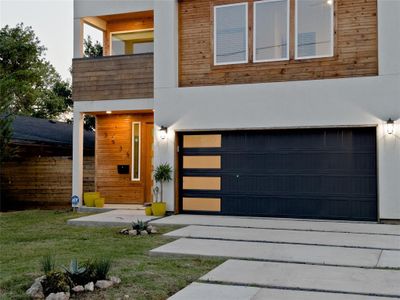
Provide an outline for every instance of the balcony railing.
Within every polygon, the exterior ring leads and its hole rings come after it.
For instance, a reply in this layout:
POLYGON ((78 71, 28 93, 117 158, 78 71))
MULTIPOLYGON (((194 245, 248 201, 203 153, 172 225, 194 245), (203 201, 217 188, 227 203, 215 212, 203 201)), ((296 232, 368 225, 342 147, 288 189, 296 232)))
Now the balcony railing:
POLYGON ((148 54, 140 54, 117 56, 107 56, 95 58, 81 58, 73 60, 72 74, 73 78, 73 93, 72 97, 74 101, 110 100, 119 99, 128 99, 153 98, 153 86, 154 82, 153 67, 153 53, 148 54))

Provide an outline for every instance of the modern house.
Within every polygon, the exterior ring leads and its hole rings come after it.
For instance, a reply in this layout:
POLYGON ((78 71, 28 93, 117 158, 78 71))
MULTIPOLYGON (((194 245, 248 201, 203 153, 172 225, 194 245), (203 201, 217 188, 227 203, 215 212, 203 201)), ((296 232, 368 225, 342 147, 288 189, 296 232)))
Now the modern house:
MULTIPOLYGON (((71 206, 69 199, 72 192, 71 186, 72 182, 72 147, 73 125, 67 123, 25 116, 15 116, 12 125, 13 133, 10 145, 13 155, 0 165, 0 206, 1 210, 12 209, 39 208, 63 208, 71 206)), ((94 153, 95 137, 93 132, 84 131, 84 152, 83 188, 85 192, 94 190, 94 153)))
POLYGON ((85 114, 96 115, 95 189, 105 196, 108 203, 144 203, 152 200, 152 167, 166 161, 174 167, 175 180, 166 185, 165 198, 169 212, 188 213, 328 219, 381 221, 400 220, 400 1, 378 0, 104 0, 94 1, 74 0, 74 45, 73 80, 74 120, 73 193, 82 199, 83 143, 83 118, 85 114), (85 23, 103 31, 104 57, 83 58, 83 29, 85 23))

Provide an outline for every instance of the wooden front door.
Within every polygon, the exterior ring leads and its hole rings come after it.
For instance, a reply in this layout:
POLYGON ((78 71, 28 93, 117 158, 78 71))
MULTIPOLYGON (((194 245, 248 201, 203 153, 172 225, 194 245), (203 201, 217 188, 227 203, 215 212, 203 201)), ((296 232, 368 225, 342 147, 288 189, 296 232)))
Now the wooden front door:
POLYGON ((153 114, 145 113, 139 114, 122 114, 100 115, 96 116, 96 189, 105 199, 105 203, 110 204, 140 204, 151 201, 152 181, 153 137, 153 114), (121 172, 121 165, 125 168, 125 172, 121 172))

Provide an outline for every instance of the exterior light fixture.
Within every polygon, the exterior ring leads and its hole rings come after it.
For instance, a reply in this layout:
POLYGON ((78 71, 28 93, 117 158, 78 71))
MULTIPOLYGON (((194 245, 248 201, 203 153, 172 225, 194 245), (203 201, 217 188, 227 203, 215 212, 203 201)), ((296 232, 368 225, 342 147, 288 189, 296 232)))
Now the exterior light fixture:
POLYGON ((394 132, 394 122, 390 117, 387 121, 386 126, 386 132, 389 134, 393 134, 394 132))
POLYGON ((168 128, 165 126, 161 126, 159 130, 160 138, 163 140, 165 140, 167 137, 168 128))
POLYGON ((106 110, 106 114, 112 114, 112 111, 108 110, 107 112, 106 110))

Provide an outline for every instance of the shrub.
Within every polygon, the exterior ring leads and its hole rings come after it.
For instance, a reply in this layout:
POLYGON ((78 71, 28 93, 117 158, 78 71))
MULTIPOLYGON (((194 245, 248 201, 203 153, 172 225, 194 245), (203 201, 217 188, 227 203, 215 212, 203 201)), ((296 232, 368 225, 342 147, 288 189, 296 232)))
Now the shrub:
POLYGON ((69 291, 71 284, 68 277, 63 272, 57 271, 51 271, 46 274, 46 277, 42 280, 43 291, 45 295, 49 295, 50 293, 67 292, 69 291))
POLYGON ((99 259, 94 262, 93 265, 94 281, 101 280, 106 280, 108 276, 108 274, 111 268, 112 264, 112 263, 111 259, 107 258, 102 258, 104 259, 99 259))
POLYGON ((141 220, 137 220, 137 221, 132 223, 132 229, 137 231, 139 233, 141 231, 147 230, 148 226, 148 222, 145 222, 141 220))
POLYGON ((83 265, 79 265, 77 259, 72 259, 69 268, 63 267, 66 273, 73 285, 83 285, 91 281, 91 280, 93 276, 93 264, 89 263, 89 262, 83 265))
POLYGON ((47 256, 43 256, 40 262, 41 267, 41 271, 45 274, 47 274, 55 270, 56 263, 54 257, 50 255, 45 255, 47 256))

